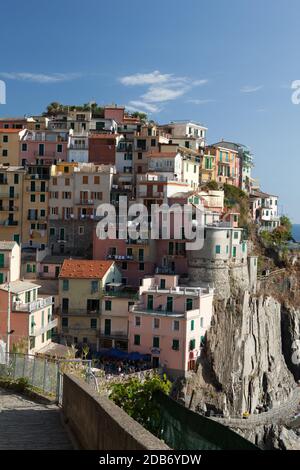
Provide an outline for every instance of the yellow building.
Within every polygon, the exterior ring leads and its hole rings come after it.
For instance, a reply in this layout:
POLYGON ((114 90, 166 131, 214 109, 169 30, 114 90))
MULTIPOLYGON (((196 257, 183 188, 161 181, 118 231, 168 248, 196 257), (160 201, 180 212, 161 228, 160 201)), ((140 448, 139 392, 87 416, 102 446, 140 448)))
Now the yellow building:
POLYGON ((59 298, 60 310, 59 333, 61 337, 68 345, 73 344, 77 345, 86 344, 93 350, 99 349, 99 341, 101 310, 101 300, 107 283, 121 283, 121 274, 114 261, 92 260, 79 260, 69 259, 64 261, 59 277, 59 298))
POLYGON ((21 240, 22 228, 23 220, 23 194, 24 188, 25 170, 23 167, 13 166, 6 166, 0 165, 0 240, 15 241, 20 244, 21 240))
POLYGON ((209 150, 205 150, 205 152, 203 156, 201 156, 200 171, 200 184, 204 184, 215 179, 216 169, 216 154, 215 149, 211 149, 209 150))
POLYGON ((23 192, 23 207, 22 240, 22 245, 26 247, 43 248, 47 246, 48 242, 48 228, 47 224, 48 216, 49 192, 50 165, 30 165, 24 179, 23 192))
POLYGON ((14 129, 12 128, 8 129, 4 129, 0 128, 0 164, 19 165, 20 143, 20 139, 25 133, 27 129, 14 129))

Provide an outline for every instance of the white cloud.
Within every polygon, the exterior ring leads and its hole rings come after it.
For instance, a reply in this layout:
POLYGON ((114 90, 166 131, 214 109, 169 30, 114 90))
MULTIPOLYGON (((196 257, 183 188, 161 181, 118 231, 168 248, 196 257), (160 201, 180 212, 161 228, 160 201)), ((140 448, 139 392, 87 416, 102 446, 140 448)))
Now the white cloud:
POLYGON ((193 80, 192 78, 184 76, 177 76, 170 73, 164 74, 157 70, 150 73, 137 73, 119 78, 119 81, 126 86, 139 86, 143 85, 147 87, 145 92, 136 99, 130 101, 129 106, 140 109, 141 108, 149 112, 157 112, 160 110, 155 103, 161 103, 177 99, 185 94, 195 86, 201 86, 207 83, 208 79, 201 79, 193 80))
POLYGON ((173 100, 181 96, 187 92, 189 88, 190 87, 184 87, 175 89, 164 87, 150 87, 149 90, 141 97, 147 102, 161 102, 173 100))
POLYGON ((255 86, 251 86, 245 85, 247 86, 243 86, 240 91, 243 93, 252 93, 257 91, 263 88, 263 86, 261 85, 255 86))
POLYGON ((207 104, 208 103, 214 102, 217 100, 211 99, 189 99, 185 102, 190 103, 197 105, 207 104))
POLYGON ((120 78, 120 82, 124 85, 128 86, 141 85, 149 85, 153 84, 164 83, 168 81, 172 76, 172 74, 163 74, 158 71, 154 71, 146 74, 138 73, 132 75, 126 76, 120 78))
POLYGON ((144 108, 146 111, 151 112, 158 112, 159 110, 158 106, 148 103, 141 101, 135 100, 133 100, 129 102, 129 105, 135 107, 140 108, 144 108))
POLYGON ((7 79, 13 80, 17 80, 26 81, 45 84, 48 83, 54 83, 71 80, 78 78, 81 74, 74 73, 70 73, 64 74, 60 73, 46 74, 41 74, 22 72, 0 72, 0 76, 7 79))

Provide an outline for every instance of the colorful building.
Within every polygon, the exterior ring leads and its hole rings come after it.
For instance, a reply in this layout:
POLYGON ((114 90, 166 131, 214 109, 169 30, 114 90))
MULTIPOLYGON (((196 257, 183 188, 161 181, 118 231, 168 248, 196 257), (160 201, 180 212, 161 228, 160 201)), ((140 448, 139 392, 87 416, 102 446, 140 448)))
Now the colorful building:
POLYGON ((40 285, 26 281, 16 280, 2 285, 0 285, 0 336, 7 343, 8 319, 7 313, 10 303, 10 348, 14 347, 18 348, 28 354, 34 354, 51 342, 52 330, 57 327, 57 319, 53 318, 52 309, 52 296, 43 297, 39 296, 39 292, 40 285))
POLYGON ((99 350, 99 337, 101 314, 102 299, 107 284, 121 282, 121 275, 114 261, 102 260, 79 260, 69 259, 64 261, 59 276, 59 300, 60 308, 59 331, 61 342, 65 342, 69 345, 73 344, 78 345, 87 344, 93 350, 99 350))
POLYGON ((212 313, 213 289, 185 287, 178 284, 178 275, 156 275, 153 277, 145 278, 140 289, 140 301, 131 307, 129 315, 129 339, 128 348, 129 352, 137 352, 151 355, 153 367, 164 366, 171 376, 185 376, 190 370, 194 370, 203 344, 206 332, 210 325, 212 313))

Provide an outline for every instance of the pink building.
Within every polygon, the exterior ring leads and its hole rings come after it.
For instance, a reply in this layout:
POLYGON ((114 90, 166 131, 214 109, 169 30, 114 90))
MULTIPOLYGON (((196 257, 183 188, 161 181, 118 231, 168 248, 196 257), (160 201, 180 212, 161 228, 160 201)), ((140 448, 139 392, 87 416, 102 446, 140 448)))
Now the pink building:
POLYGON ((59 161, 67 161, 68 132, 47 131, 30 131, 28 130, 22 138, 20 142, 20 165, 36 163, 36 161, 43 162, 43 164, 54 164, 59 161))
POLYGON ((211 323, 213 295, 213 289, 207 288, 178 286, 178 275, 156 275, 153 277, 145 278, 140 289, 140 301, 131 308, 129 314, 129 330, 128 351, 151 355, 154 367, 162 366, 166 368, 169 374, 173 376, 185 376, 188 371, 195 369, 196 361, 200 354, 201 347, 205 334, 211 323))
POLYGON ((93 251, 93 259, 100 260, 110 259, 115 261, 122 274, 122 282, 127 285, 139 287, 145 275, 152 275, 155 270, 155 241, 147 240, 143 241, 135 240, 108 239, 104 240, 99 239, 94 230, 93 251))

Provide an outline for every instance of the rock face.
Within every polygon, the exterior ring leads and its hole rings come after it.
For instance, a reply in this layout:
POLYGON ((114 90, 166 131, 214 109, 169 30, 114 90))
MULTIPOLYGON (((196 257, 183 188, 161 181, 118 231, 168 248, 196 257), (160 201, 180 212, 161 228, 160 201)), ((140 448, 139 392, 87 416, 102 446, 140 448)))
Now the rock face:
POLYGON ((221 386, 227 401, 226 405, 230 415, 239 415, 246 411, 253 413, 258 406, 266 406, 270 408, 277 406, 288 398, 294 387, 294 380, 285 363, 281 348, 281 313, 280 304, 271 297, 266 298, 251 296, 247 291, 240 294, 240 298, 233 297, 229 300, 220 301, 215 305, 214 322, 207 338, 207 354, 217 381, 221 386))
MULTIPOLYGON (((197 409, 206 406, 208 394, 210 398, 210 405, 232 416, 239 416, 246 411, 250 413, 257 412, 258 408, 269 409, 278 406, 289 398, 295 386, 295 381, 287 366, 282 351, 281 304, 271 296, 251 293, 247 267, 243 266, 237 267, 231 266, 221 269, 217 264, 214 270, 211 263, 206 273, 203 265, 199 266, 195 255, 190 267, 190 281, 192 285, 198 284, 208 275, 209 280, 213 281, 216 289, 212 325, 207 335, 206 347, 201 365, 198 370, 198 379, 189 379, 197 382, 195 389, 193 408, 197 409)), ((185 386, 190 390, 194 387, 191 382, 185 386)))
POLYGON ((282 305, 281 312, 282 334, 282 343, 283 351, 286 362, 296 381, 300 381, 300 309, 284 304, 286 305, 282 305))

